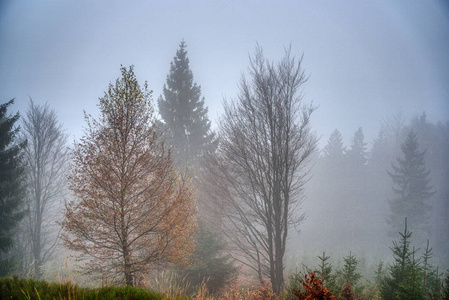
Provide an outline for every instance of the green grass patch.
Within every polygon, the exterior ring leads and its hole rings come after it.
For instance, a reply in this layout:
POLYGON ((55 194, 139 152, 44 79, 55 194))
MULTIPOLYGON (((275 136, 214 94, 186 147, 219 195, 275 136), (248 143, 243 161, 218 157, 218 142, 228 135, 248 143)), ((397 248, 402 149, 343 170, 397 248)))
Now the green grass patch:
POLYGON ((83 288, 70 282, 64 283, 51 283, 44 281, 38 281, 30 279, 23 279, 15 277, 11 278, 0 278, 0 299, 14 299, 37 300, 51 300, 55 299, 80 300, 102 299, 125 300, 150 300, 168 299, 165 295, 151 291, 145 288, 127 287, 105 287, 93 289, 83 288))

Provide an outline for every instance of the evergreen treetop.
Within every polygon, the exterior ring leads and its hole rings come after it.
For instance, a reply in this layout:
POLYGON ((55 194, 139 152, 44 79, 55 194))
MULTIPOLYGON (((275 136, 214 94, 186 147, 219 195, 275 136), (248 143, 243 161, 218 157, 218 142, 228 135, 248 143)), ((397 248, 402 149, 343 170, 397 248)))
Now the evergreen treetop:
POLYGON ((358 167, 363 166, 366 164, 367 160, 367 150, 366 145, 367 145, 364 141, 364 136, 362 128, 360 127, 355 133, 353 137, 352 142, 351 148, 347 153, 349 159, 351 163, 358 167))
POLYGON ((425 151, 420 152, 416 134, 411 130, 401 147, 403 156, 397 158, 397 164, 392 164, 393 172, 388 172, 394 183, 393 190, 396 197, 389 201, 391 212, 388 221, 392 228, 393 233, 400 231, 401 226, 399 221, 407 217, 410 222, 414 227, 419 241, 421 242, 428 232, 427 224, 430 207, 428 201, 433 194, 432 187, 430 183, 430 171, 426 170, 424 159, 425 151))
POLYGON ((381 283, 380 292, 381 290, 382 299, 424 299, 424 293, 422 283, 422 271, 419 260, 415 258, 415 253, 418 251, 413 248, 413 250, 410 249, 410 239, 412 234, 407 227, 407 219, 406 217, 404 232, 399 232, 401 238, 399 242, 394 241, 391 249, 393 253, 394 263, 388 267, 388 274, 381 283))
POLYGON ((208 151, 213 142, 214 136, 210 129, 211 125, 207 115, 208 110, 204 103, 204 97, 201 97, 201 88, 193 80, 193 74, 189 66, 189 59, 187 56, 186 43, 182 41, 170 66, 170 70, 163 88, 163 94, 159 97, 158 102, 159 112, 165 124, 167 137, 168 142, 174 147, 174 157, 177 162, 182 165, 195 164, 200 156, 208 151))
POLYGON ((323 156, 327 158, 334 159, 342 159, 344 155, 345 151, 343 144, 341 133, 336 129, 335 129, 330 136, 326 145, 323 150, 323 156))
POLYGON ((348 256, 343 258, 344 262, 343 270, 340 271, 340 273, 342 284, 343 287, 347 285, 351 286, 355 286, 362 276, 359 272, 356 271, 359 262, 354 255, 350 252, 348 256))
POLYGON ((320 261, 320 266, 319 264, 318 269, 315 270, 315 272, 322 280, 323 287, 327 287, 330 290, 335 290, 336 284, 336 276, 333 272, 333 268, 332 264, 328 261, 330 258, 330 256, 326 256, 325 252, 323 252, 323 255, 318 257, 320 261))

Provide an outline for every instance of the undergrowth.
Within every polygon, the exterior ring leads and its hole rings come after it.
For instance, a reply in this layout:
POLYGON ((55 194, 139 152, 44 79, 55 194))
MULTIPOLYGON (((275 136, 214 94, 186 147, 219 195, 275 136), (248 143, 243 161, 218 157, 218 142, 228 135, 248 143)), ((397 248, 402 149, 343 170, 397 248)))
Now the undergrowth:
POLYGON ((84 288, 70 282, 64 283, 51 283, 44 281, 38 281, 31 279, 21 279, 15 277, 11 278, 0 278, 0 299, 48 300, 59 299, 75 300, 79 299, 88 300, 112 299, 117 300, 152 300, 167 299, 163 294, 154 292, 143 288, 129 287, 105 287, 94 289, 84 288))

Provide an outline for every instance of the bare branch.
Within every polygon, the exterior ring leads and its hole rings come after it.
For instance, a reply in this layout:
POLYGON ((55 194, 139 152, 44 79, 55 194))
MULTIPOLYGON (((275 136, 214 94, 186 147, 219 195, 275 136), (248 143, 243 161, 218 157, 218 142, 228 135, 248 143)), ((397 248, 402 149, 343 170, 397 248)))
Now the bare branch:
POLYGON ((316 145, 317 139, 310 131, 310 117, 316 107, 302 103, 301 87, 308 80, 301 67, 302 58, 298 61, 290 55, 290 49, 286 50, 285 57, 277 64, 269 62, 265 59, 261 48, 257 47, 255 56, 250 58, 249 81, 242 77, 238 99, 229 103, 225 103, 225 111, 219 126, 219 145, 216 153, 208 156, 202 182, 209 197, 215 201, 222 219, 224 233, 240 251, 239 261, 245 260, 244 264, 257 271, 260 279, 262 275, 270 277, 274 292, 279 292, 283 282, 283 259, 289 227, 293 225, 298 226, 304 216, 297 213, 302 200, 303 188, 309 177, 308 158, 316 145))

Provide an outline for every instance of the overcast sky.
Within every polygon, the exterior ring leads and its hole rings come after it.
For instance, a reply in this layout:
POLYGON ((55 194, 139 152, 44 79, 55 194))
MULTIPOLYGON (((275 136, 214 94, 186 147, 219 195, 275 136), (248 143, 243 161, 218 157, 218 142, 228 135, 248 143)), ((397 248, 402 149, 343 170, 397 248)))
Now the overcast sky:
POLYGON ((154 94, 155 103, 161 93, 171 61, 182 39, 186 40, 190 65, 196 82, 201 85, 211 121, 215 124, 222 109, 222 100, 235 98, 238 92, 238 82, 248 65, 248 56, 253 53, 257 42, 263 48, 267 58, 275 61, 282 58, 285 47, 291 45, 293 54, 299 57, 304 54, 303 66, 310 78, 304 87, 304 100, 320 105, 313 117, 313 127, 324 143, 335 128, 341 131, 347 144, 358 127, 362 127, 369 144, 376 135, 383 118, 402 111, 408 118, 426 111, 430 121, 449 121, 449 6, 442 1, 298 1, 184 1, 79 1, 42 1, 0 0, 0 103, 16 98, 14 109, 24 114, 31 96, 36 103, 49 103, 55 110, 71 137, 80 138, 84 124, 83 109, 95 116, 98 112, 97 103, 110 83, 120 76, 120 65, 135 65, 135 71, 140 82, 147 81, 154 94))

